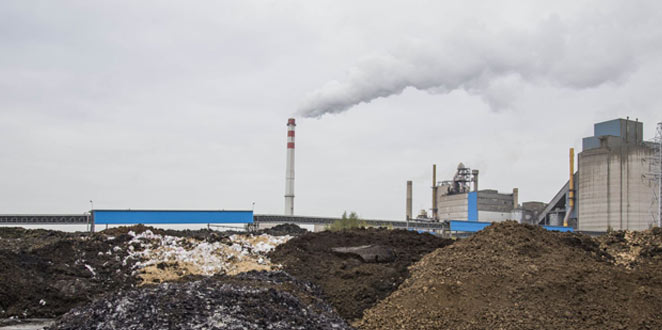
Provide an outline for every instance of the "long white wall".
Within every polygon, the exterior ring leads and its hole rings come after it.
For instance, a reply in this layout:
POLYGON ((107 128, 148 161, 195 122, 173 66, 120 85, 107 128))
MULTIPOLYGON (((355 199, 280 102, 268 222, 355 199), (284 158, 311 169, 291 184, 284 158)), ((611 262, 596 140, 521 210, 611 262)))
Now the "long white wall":
POLYGON ((485 222, 502 222, 508 220, 515 220, 519 221, 519 219, 515 219, 515 215, 511 212, 502 212, 480 211, 479 209, 478 214, 478 221, 485 222))

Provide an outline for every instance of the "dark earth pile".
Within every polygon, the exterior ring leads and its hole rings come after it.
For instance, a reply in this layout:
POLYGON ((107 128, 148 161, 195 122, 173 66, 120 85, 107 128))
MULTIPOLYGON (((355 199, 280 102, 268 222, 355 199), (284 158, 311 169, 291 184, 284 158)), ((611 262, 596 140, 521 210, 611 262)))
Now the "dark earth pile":
POLYGON ((414 231, 378 229, 359 229, 349 231, 309 233, 299 236, 276 248, 269 256, 272 262, 283 264, 285 271, 302 280, 310 281, 321 286, 327 299, 343 318, 350 320, 360 318, 364 310, 374 305, 393 291, 409 276, 408 266, 419 260, 422 256, 438 248, 449 245, 453 241, 426 234, 420 234, 414 231), (383 262, 365 261, 359 254, 334 252, 332 248, 365 246, 367 245, 378 246, 386 256, 394 253, 394 259, 383 262))
MULTIPOLYGON (((581 234, 550 232, 539 227, 508 222, 492 225, 472 237, 431 253, 411 268, 412 275, 390 296, 365 313, 363 320, 355 325, 362 329, 657 329, 662 328, 662 273, 636 267, 632 269, 614 263, 614 257, 604 250, 597 241, 581 234)), ((660 250, 648 249, 655 258, 660 257, 660 250)))
MULTIPOLYGON (((136 285, 139 281, 132 269, 137 260, 127 258, 128 244, 132 237, 129 232, 140 233, 149 230, 157 234, 192 238, 202 241, 214 242, 228 240, 229 236, 238 232, 222 232, 210 230, 166 230, 140 225, 128 227, 117 227, 92 234, 88 233, 70 233, 48 230, 28 230, 20 228, 0 228, 0 319, 14 316, 24 318, 54 317, 62 314, 74 307, 90 301, 97 295, 136 285)), ((275 236, 300 234, 304 230, 295 225, 280 225, 269 229, 258 231, 257 234, 267 233, 275 236)), ((133 248, 140 249, 139 245, 133 248)))
POLYGON ((130 287, 137 281, 131 274, 132 262, 123 263, 127 254, 124 249, 113 248, 130 240, 130 235, 120 235, 112 239, 102 234, 94 235, 43 230, 28 230, 17 228, 0 228, 0 319, 12 316, 25 317, 51 317, 62 314, 73 307, 89 301, 95 295, 125 287, 130 287))
POLYGON ((251 272, 232 277, 216 276, 195 281, 162 284, 123 291, 108 295, 82 308, 75 309, 65 315, 55 324, 47 329, 53 330, 78 329, 150 329, 352 329, 330 307, 320 299, 318 289, 308 283, 301 282, 282 272, 251 272))
POLYGON ((288 235, 295 236, 307 233, 307 230, 300 227, 295 224, 289 224, 281 224, 270 228, 258 230, 256 234, 266 234, 274 236, 281 236, 288 235))
MULTIPOLYGON (((215 242, 224 240, 231 235, 236 234, 246 234, 246 231, 220 231, 207 229, 189 230, 180 230, 164 229, 141 225, 135 225, 133 226, 124 226, 107 229, 100 232, 106 235, 115 236, 125 234, 131 231, 137 234, 142 233, 149 230, 155 234, 172 236, 177 237, 186 237, 195 239, 200 241, 215 242)), ((258 230, 250 233, 255 235, 266 234, 274 236, 283 236, 287 235, 294 236, 300 235, 309 231, 294 224, 281 224, 270 228, 258 230)))

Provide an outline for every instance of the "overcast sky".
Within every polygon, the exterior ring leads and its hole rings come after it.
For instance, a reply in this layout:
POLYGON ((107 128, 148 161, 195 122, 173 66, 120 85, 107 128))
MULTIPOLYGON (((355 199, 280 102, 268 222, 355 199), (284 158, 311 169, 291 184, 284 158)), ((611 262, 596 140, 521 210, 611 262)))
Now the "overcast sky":
POLYGON ((297 117, 295 214, 337 216, 347 209, 367 218, 404 219, 406 180, 414 180, 414 210, 430 209, 432 164, 437 163, 439 181, 451 178, 459 161, 481 172, 480 186, 507 192, 518 186, 521 200, 549 201, 568 178, 568 148, 581 149, 581 138, 592 135, 593 123, 628 116, 644 122, 645 138, 653 138, 656 123, 662 120, 662 1, 589 1, 283 1, 54 1, 0 0, 0 213, 83 213, 94 199, 94 208, 249 209, 254 201, 256 213, 282 214, 284 206, 287 117, 297 117))

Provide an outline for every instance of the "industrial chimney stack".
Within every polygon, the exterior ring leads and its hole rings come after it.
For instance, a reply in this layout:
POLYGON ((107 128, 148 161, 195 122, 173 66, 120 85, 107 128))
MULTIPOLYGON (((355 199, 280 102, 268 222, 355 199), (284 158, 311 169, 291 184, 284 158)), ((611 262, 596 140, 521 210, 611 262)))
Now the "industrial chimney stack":
POLYGON ((294 182, 295 174, 294 170, 295 150, 295 126, 296 126, 294 118, 289 118, 287 124, 287 150, 286 173, 285 203, 285 215, 294 215, 294 182))
POLYGON ((479 185, 478 184, 479 174, 479 170, 474 170, 473 169, 472 174, 474 185, 474 191, 477 192, 478 190, 479 185))
POLYGON ((411 220, 412 218, 412 181, 407 181, 406 190, 406 220, 411 220))
POLYGON ((436 180, 436 164, 433 164, 432 183, 432 219, 437 220, 438 220, 438 209, 437 204, 438 188, 436 180))

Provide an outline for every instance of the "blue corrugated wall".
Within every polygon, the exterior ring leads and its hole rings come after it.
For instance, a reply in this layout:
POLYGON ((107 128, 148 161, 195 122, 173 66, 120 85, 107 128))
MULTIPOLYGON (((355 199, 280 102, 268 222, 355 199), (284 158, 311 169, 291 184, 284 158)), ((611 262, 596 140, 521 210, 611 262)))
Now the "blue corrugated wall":
POLYGON ((195 224, 218 223, 253 223, 253 211, 196 211, 174 210, 93 210, 92 213, 95 224, 195 224))
POLYGON ((478 221, 477 199, 477 192, 473 191, 475 192, 472 192, 468 193, 468 215, 467 219, 470 221, 478 221))
MULTIPOLYGON (((477 232, 492 224, 491 222, 466 221, 452 220, 449 221, 450 227, 450 231, 467 232, 477 232)), ((574 232, 573 228, 569 227, 549 226, 542 226, 547 230, 553 231, 568 232, 574 232)))

